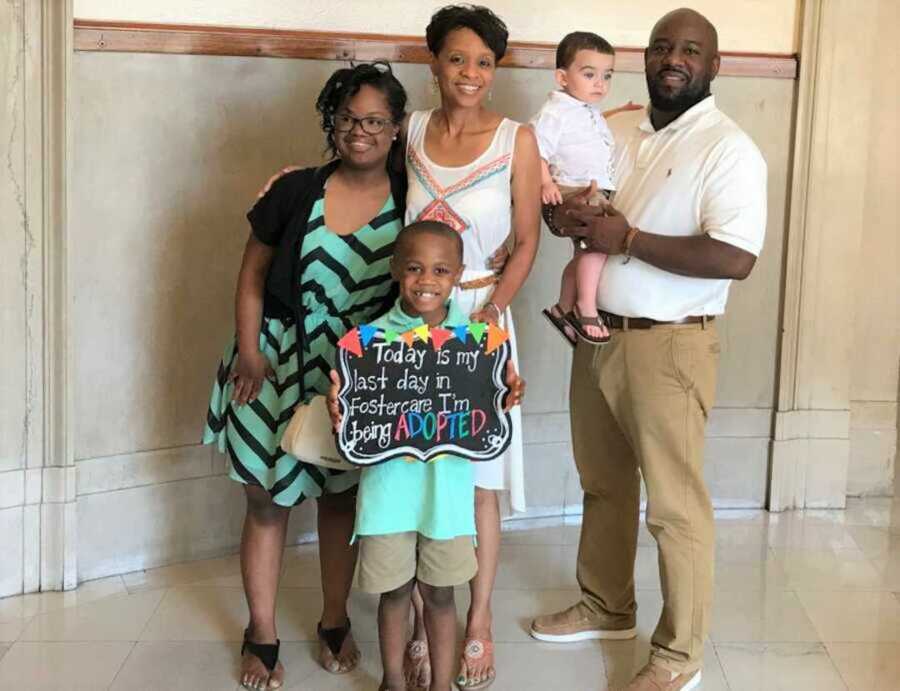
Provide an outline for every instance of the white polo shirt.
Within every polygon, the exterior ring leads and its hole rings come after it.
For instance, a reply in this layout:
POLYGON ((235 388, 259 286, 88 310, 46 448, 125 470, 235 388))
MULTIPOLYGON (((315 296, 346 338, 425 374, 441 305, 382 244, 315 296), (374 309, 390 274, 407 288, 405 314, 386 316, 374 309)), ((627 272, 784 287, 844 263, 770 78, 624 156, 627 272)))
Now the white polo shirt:
MULTIPOLYGON (((763 247, 767 212, 767 166, 753 140, 717 108, 711 95, 658 132, 653 129, 647 109, 618 114, 608 121, 615 138, 616 193, 613 204, 635 227, 650 233, 672 236, 706 235, 758 255, 763 247)), ((621 256, 610 257, 602 272, 598 290, 598 308, 618 315, 670 321, 692 316, 724 314, 731 280, 695 278, 670 273, 634 258, 626 264, 621 256)))
POLYGON ((598 106, 583 102, 563 91, 554 91, 530 122, 535 133, 541 157, 547 162, 554 181, 561 185, 580 187, 587 186, 595 179, 600 190, 614 190, 613 175, 613 160, 614 139, 606 120, 598 106))

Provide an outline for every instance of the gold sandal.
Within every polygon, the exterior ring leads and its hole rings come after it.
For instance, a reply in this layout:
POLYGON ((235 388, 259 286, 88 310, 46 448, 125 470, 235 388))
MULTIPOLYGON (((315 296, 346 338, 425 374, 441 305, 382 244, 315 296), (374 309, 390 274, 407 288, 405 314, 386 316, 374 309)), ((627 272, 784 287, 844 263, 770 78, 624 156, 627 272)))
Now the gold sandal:
MULTIPOLYGON (((467 672, 472 662, 479 662, 486 658, 489 660, 489 666, 494 669, 494 645, 492 641, 484 639, 468 638, 465 641, 462 656, 467 672)), ((456 679, 456 686, 459 691, 481 691, 491 686, 495 682, 496 674, 494 673, 487 678, 475 684, 467 684, 467 679, 461 676, 456 679)))
POLYGON ((404 675, 409 690, 427 689, 431 682, 431 670, 429 650, 427 641, 416 639, 408 641, 404 655, 404 675))

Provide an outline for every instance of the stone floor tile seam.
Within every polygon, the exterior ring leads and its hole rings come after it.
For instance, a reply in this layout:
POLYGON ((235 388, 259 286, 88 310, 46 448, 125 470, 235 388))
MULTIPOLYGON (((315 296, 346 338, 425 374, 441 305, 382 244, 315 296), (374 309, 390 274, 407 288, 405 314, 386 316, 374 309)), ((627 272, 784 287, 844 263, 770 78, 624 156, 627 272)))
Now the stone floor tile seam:
POLYGON ((827 657, 828 661, 837 677, 843 684, 847 691, 851 691, 851 687, 847 680, 841 672, 840 668, 832 656, 831 651, 828 650, 827 646, 823 641, 822 646, 827 657))
POLYGON ((128 577, 138 573, 144 573, 155 570, 157 568, 168 568, 166 567, 162 566, 149 569, 145 569, 122 574, 121 576, 127 592, 131 595, 147 592, 151 592, 159 590, 163 590, 171 586, 161 585, 157 586, 149 585, 129 585, 128 577))
POLYGON ((832 593, 836 595, 851 593, 856 594, 862 594, 866 593, 877 594, 889 594, 900 595, 892 591, 890 587, 877 588, 869 587, 856 587, 836 588, 832 586, 822 587, 814 587, 803 585, 805 586, 794 586, 790 589, 797 593, 805 592, 822 593, 832 593))
POLYGON ((612 691, 615 689, 611 675, 611 665, 608 663, 607 652, 606 648, 601 647, 601 653, 603 660, 604 677, 607 690, 612 691))
MULTIPOLYGON (((492 592, 507 592, 511 593, 534 592, 559 591, 577 591, 577 585, 573 584, 568 586, 563 585, 547 587, 543 586, 539 587, 524 587, 520 588, 508 587, 495 587, 492 592)), ((655 590, 645 588, 642 590, 655 590)), ((658 591, 660 589, 654 589, 658 591)))
POLYGON ((32 621, 36 615, 33 615, 19 619, 0 621, 0 625, 6 625, 19 624, 20 627, 16 636, 8 640, 0 641, 0 644, 6 644, 11 645, 19 640, 22 634, 32 621))
POLYGON ((710 643, 718 665, 722 673, 722 677, 725 683, 727 691, 731 691, 732 687, 731 683, 728 678, 727 671, 719 654, 718 645, 714 642, 710 641, 710 643))
POLYGON ((133 655, 137 647, 139 641, 133 641, 130 649, 127 655, 123 659, 107 687, 108 690, 113 688, 118 677, 124 669, 132 655, 133 655))
MULTIPOLYGON (((221 585, 213 583, 201 583, 197 584, 182 584, 159 589, 171 590, 175 589, 184 590, 231 590, 238 591, 242 593, 244 592, 242 587, 231 585, 221 585)), ((321 592, 321 587, 313 586, 300 586, 279 584, 278 590, 289 590, 293 591, 302 590, 321 592)))
MULTIPOLYGON (((158 602, 151 615, 147 619, 137 636, 135 643, 142 640, 145 633, 150 624, 160 610, 164 602, 171 593, 172 589, 168 588, 158 602)), ((129 653, 129 657, 134 650, 135 646, 134 645, 129 653)))
POLYGON ((161 586, 157 588, 149 587, 144 588, 138 587, 133 588, 128 586, 126 581, 126 592, 130 595, 137 594, 141 592, 153 592, 151 591, 156 590, 165 589, 161 586))
MULTIPOLYGON (((739 647, 754 647, 764 651, 772 647, 783 646, 806 646, 810 648, 817 648, 819 652, 827 652, 825 641, 737 641, 715 642, 710 642, 717 650, 720 648, 725 649, 739 647)), ((830 641, 827 643, 840 643, 836 641, 830 641)))
POLYGON ((776 646, 783 645, 824 645, 827 643, 846 643, 843 641, 826 641, 820 638, 813 640, 803 640, 791 639, 779 640, 775 639, 759 640, 729 640, 717 641, 714 637, 708 636, 705 641, 715 646, 768 646, 772 645, 776 646))
POLYGON ((730 641, 726 643, 714 643, 713 648, 718 659, 727 685, 732 689, 732 683, 728 678, 728 672, 720 657, 720 649, 737 648, 756 648, 765 654, 771 647, 786 646, 808 646, 809 650, 804 654, 808 655, 814 652, 824 654, 834 673, 848 691, 850 687, 833 658, 824 641, 818 642, 799 642, 795 641, 783 642, 749 642, 743 643, 730 641))
MULTIPOLYGON (((900 642, 896 643, 886 642, 878 642, 866 643, 855 641, 850 643, 832 642, 825 643, 829 653, 833 657, 831 646, 838 646, 843 645, 865 647, 888 647, 900 650, 900 642)), ((841 667, 835 660, 835 664, 845 684, 853 691, 871 691, 870 689, 861 687, 862 686, 852 684, 853 679, 845 675, 841 672, 841 667)), ((884 687, 878 686, 879 691, 884 687)))
POLYGON ((830 639, 820 641, 821 644, 826 646, 831 645, 858 645, 862 646, 867 645, 873 646, 884 645, 896 645, 900 646, 900 640, 896 641, 879 639, 877 640, 861 640, 857 639, 851 640, 830 639))
MULTIPOLYGON (((311 666, 306 673, 300 676, 298 680, 299 681, 305 682, 317 675, 321 668, 311 666)), ((318 641, 299 641, 295 642, 305 644, 308 646, 311 657, 315 658, 317 654, 316 645, 318 641)), ((238 682, 237 691, 241 691, 244 687, 238 682)), ((290 673, 296 676, 296 669, 290 673)))

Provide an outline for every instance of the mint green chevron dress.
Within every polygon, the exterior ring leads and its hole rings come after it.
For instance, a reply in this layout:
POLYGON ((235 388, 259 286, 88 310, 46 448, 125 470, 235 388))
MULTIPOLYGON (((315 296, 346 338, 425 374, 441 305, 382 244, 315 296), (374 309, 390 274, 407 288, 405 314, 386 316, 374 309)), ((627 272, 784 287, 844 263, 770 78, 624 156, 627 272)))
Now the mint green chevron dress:
POLYGON ((352 234, 341 236, 324 226, 324 193, 314 202, 300 252, 299 272, 306 341, 299 371, 296 353, 297 333, 292 319, 263 317, 259 346, 275 373, 274 381, 266 380, 256 401, 241 407, 231 403, 233 385, 226 380, 236 356, 236 339, 227 346, 214 383, 202 442, 215 444, 230 457, 232 480, 266 488, 276 504, 289 507, 326 493, 343 492, 358 483, 359 471, 333 471, 302 462, 280 449, 280 439, 300 398, 299 376, 303 381, 306 400, 327 392, 337 341, 352 327, 372 320, 385 311, 392 283, 388 264, 403 221, 391 195, 375 218, 352 234))

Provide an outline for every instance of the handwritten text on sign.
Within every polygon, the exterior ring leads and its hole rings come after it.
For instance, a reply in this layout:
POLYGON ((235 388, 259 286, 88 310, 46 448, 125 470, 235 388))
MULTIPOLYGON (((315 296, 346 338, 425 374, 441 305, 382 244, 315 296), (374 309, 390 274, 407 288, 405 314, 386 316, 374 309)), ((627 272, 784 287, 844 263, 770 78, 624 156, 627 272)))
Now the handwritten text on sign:
POLYGON ((494 325, 471 323, 454 328, 420 327, 402 334, 388 332, 364 325, 350 331, 339 342, 338 363, 342 384, 339 396, 342 420, 337 437, 337 449, 347 461, 359 465, 370 465, 399 457, 413 457, 426 462, 441 454, 450 454, 476 461, 490 460, 500 455, 509 445, 511 434, 509 415, 503 411, 506 366, 509 356, 508 334, 494 325))

